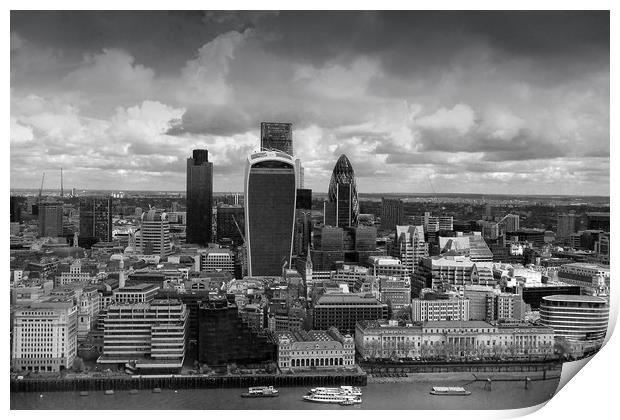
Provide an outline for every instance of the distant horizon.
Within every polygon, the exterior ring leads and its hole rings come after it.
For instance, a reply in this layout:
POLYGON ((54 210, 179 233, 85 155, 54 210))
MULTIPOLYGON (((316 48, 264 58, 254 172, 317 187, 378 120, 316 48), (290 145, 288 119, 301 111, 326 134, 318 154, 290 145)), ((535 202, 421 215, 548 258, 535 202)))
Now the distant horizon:
MULTIPOLYGON (((438 193, 429 192, 357 192, 359 196, 370 195, 395 195, 393 196, 406 195, 435 196, 448 195, 453 195, 457 196, 462 195, 498 196, 515 197, 568 197, 591 198, 605 198, 609 199, 611 195, 589 195, 567 194, 523 194, 491 193, 461 192, 436 192, 438 193)), ((149 192, 158 193, 186 193, 186 190, 161 190, 139 189, 117 189, 95 188, 87 189, 76 189, 76 191, 85 192, 91 192, 95 191, 99 192, 122 193, 149 192)), ((244 191, 214 191, 212 195, 240 194, 243 195, 244 191)), ((27 188, 11 187, 10 192, 19 191, 38 192, 38 188, 27 188)), ((48 192, 60 192, 60 189, 43 189, 43 193, 48 192)), ((327 195, 327 192, 311 190, 313 194, 318 194, 327 195)), ((63 190, 66 197, 70 194, 71 188, 63 190)))

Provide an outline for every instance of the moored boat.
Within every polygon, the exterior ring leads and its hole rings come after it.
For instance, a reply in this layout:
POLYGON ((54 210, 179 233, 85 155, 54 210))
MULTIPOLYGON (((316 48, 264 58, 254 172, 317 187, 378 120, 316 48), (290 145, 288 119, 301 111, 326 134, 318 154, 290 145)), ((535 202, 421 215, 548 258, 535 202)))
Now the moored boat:
POLYGON ((248 388, 248 392, 241 394, 242 397, 247 398, 271 397, 276 397, 280 394, 278 390, 272 386, 263 386, 259 387, 252 387, 248 388))
POLYGON ((81 391, 80 394, 80 396, 87 396, 89 395, 88 391, 81 391))
POLYGON ((155 393, 161 393, 162 391, 162 389, 158 387, 154 388, 153 388, 152 392, 155 393))
POLYGON ((466 396, 471 394, 471 392, 466 390, 462 387, 433 387, 429 394, 436 395, 441 395, 462 396, 466 396))
POLYGON ((357 387, 349 386, 341 386, 339 387, 322 387, 312 388, 310 392, 314 393, 315 392, 341 393, 346 395, 361 396, 362 394, 361 388, 357 387))
POLYGON ((108 389, 110 390, 106 390, 105 392, 105 395, 112 395, 114 394, 114 390, 108 389))

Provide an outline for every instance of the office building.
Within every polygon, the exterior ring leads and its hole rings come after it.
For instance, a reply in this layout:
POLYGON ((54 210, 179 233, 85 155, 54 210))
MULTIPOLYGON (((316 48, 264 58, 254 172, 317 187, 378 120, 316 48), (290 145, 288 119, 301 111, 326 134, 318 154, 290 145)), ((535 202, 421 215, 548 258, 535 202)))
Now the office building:
POLYGON ((308 251, 311 240, 313 226, 311 209, 312 205, 312 190, 308 189, 300 189, 298 188, 296 192, 295 228, 293 250, 293 254, 299 256, 305 255, 308 251))
POLYGON ((342 227, 358 226, 359 206, 355 175, 353 168, 348 158, 343 154, 339 158, 333 170, 328 190, 328 205, 326 205, 324 217, 327 225, 342 227))
POLYGON ((432 233, 440 231, 453 231, 453 216, 432 216, 430 212, 425 212, 423 216, 410 216, 410 224, 417 226, 423 226, 426 233, 432 233))
POLYGON ((343 333, 353 333, 355 330, 355 325, 357 321, 365 320, 388 319, 388 305, 381 302, 372 295, 348 293, 326 293, 319 297, 314 304, 313 329, 325 330, 333 326, 343 333))
POLYGON ((605 232, 610 232, 610 212, 587 212, 586 215, 586 228, 589 230, 601 230, 605 232))
POLYGON ((224 205, 220 204, 217 208, 217 240, 221 242, 224 241, 229 240, 236 246, 243 244, 243 237, 245 234, 245 212, 243 206, 224 205))
POLYGON ((131 368, 142 371, 164 372, 168 371, 177 372, 181 369, 185 356, 185 349, 188 313, 185 305, 178 300, 153 300, 148 303, 115 303, 109 306, 104 319, 103 344, 103 351, 96 363, 101 364, 123 365, 128 364, 131 368))
POLYGON ((400 199, 390 199, 382 198, 381 228, 382 230, 389 231, 395 230, 397 226, 403 224, 405 220, 404 207, 404 202, 400 199))
POLYGON ((545 245, 545 229, 527 229, 521 228, 520 230, 513 232, 506 232, 506 239, 515 242, 527 242, 531 243, 535 247, 540 248, 545 245))
POLYGON ((463 288, 463 297, 469 301, 469 320, 490 321, 497 319, 496 295, 501 291, 490 286, 468 285, 463 288))
POLYGON ((409 279, 411 274, 408 268, 402 264, 400 260, 394 257, 386 256, 372 256, 368 258, 368 263, 372 268, 372 276, 389 276, 401 279, 409 279))
POLYGON ((609 267, 603 266, 597 264, 579 263, 569 263, 561 266, 557 272, 558 280, 567 284, 579 286, 585 289, 590 294, 608 294, 610 285, 610 271, 609 267))
POLYGON ((158 285, 145 283, 141 283, 139 284, 126 286, 113 291, 112 296, 112 301, 119 304, 148 303, 154 300, 157 293, 160 288, 158 285))
POLYGON ((13 223, 18 223, 18 224, 22 222, 21 212, 21 208, 19 198, 16 196, 10 196, 10 222, 13 223))
POLYGON ((43 372, 57 372, 71 368, 77 353, 78 322, 77 317, 78 309, 73 300, 62 297, 49 297, 40 302, 34 302, 23 308, 16 310, 13 314, 13 329, 11 361, 13 369, 26 371, 43 372))
POLYGON ((296 182, 296 188, 299 189, 304 189, 304 168, 301 163, 301 159, 295 159, 296 182))
POLYGON ((209 248, 200 252, 200 271, 225 271, 234 275, 234 268, 235 264, 234 257, 234 252, 225 248, 209 248))
POLYGON ((292 133, 292 123, 261 122, 261 151, 280 151, 290 156, 294 156, 292 133))
MULTIPOLYGON (((570 238, 571 234, 577 231, 577 225, 578 219, 574 212, 570 212, 572 213, 558 215, 557 223, 558 225, 556 233, 556 238, 559 240, 565 240, 570 238)), ((507 230, 508 232, 512 232, 512 230, 507 230)))
POLYGON ((212 239, 212 232, 213 180, 213 163, 208 161, 208 150, 205 149, 193 150, 193 156, 187 159, 187 164, 186 213, 187 217, 186 230, 186 242, 206 246, 212 239))
POLYGON ((86 198, 80 202, 79 213, 79 237, 80 241, 88 245, 98 242, 108 242, 112 241, 112 202, 111 197, 103 198, 94 197, 96 198, 86 198))
POLYGON ((595 340, 604 338, 607 330, 609 315, 609 304, 607 300, 600 297, 592 296, 553 295, 543 297, 540 309, 540 319, 543 324, 553 329, 556 337, 575 340, 595 340))
POLYGON ((470 309, 469 306, 469 300, 456 296, 446 299, 438 299, 434 298, 428 299, 423 299, 417 298, 411 300, 411 319, 413 322, 434 321, 468 321, 470 309))
POLYGON ((498 282, 493 278, 492 263, 475 263, 470 258, 462 256, 444 256, 442 257, 426 257, 421 259, 419 264, 417 273, 414 274, 414 283, 419 287, 429 287, 435 289, 448 285, 487 285, 494 286, 498 282))
POLYGON ((359 322, 356 327, 355 336, 356 351, 363 360, 379 358, 387 359, 392 357, 413 359, 454 360, 467 358, 504 359, 544 359, 553 355, 555 342, 553 332, 550 328, 541 325, 520 323, 489 323, 482 321, 428 321, 421 325, 401 324, 394 320, 388 321, 371 321, 359 322))
POLYGON ((504 217, 502 222, 501 223, 504 227, 504 231, 507 232, 511 232, 518 231, 520 228, 520 219, 519 215, 518 215, 509 214, 504 217))
POLYGON ((325 331, 316 330, 304 331, 286 331, 276 333, 278 344, 278 365, 279 369, 311 370, 328 370, 346 366, 355 366, 355 343, 351 335, 343 335, 337 329, 332 327, 325 331))
POLYGON ((428 256, 428 245, 424 239, 424 231, 423 226, 400 226, 396 226, 396 233, 395 244, 393 248, 393 256, 400 259, 402 263, 409 271, 413 275, 417 268, 420 259, 428 256))
POLYGON ((200 303, 198 314, 198 358, 199 362, 211 365, 223 365, 231 363, 244 364, 257 364, 275 361, 277 356, 277 349, 275 341, 269 332, 253 330, 247 323, 243 321, 238 313, 237 305, 221 298, 200 303))
POLYGON ((147 255, 158 255, 161 257, 167 256, 171 253, 170 240, 170 228, 167 213, 153 208, 141 215, 140 234, 138 244, 140 253, 147 255))
POLYGON ((40 202, 38 208, 39 230, 39 237, 63 237, 63 207, 62 203, 52 202, 40 202))
POLYGON ((393 311, 397 311, 411 305, 411 283, 409 278, 403 278, 387 276, 379 276, 379 294, 381 302, 390 305, 393 311))
POLYGON ((281 275, 283 267, 291 267, 291 262, 295 221, 296 195, 294 163, 290 156, 281 152, 258 152, 249 156, 246 167, 245 180, 245 212, 248 276, 274 276, 281 275))

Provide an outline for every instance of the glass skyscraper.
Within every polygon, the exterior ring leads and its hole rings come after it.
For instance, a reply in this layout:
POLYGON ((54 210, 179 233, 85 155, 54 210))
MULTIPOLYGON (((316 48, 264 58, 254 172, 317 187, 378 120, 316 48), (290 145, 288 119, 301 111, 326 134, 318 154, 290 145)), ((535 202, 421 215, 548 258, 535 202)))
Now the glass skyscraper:
POLYGON ((212 239, 212 206, 213 184, 213 163, 208 161, 208 150, 204 149, 193 150, 193 156, 187 159, 187 187, 186 210, 187 221, 186 224, 186 242, 206 246, 212 239))
POLYGON ((326 215, 326 220, 333 221, 333 225, 340 227, 358 226, 359 208, 358 196, 354 171, 348 158, 343 154, 339 158, 334 168, 330 182, 328 192, 328 201, 330 205, 326 207, 326 211, 333 212, 335 217, 328 217, 332 215, 326 215))
POLYGON ((283 266, 291 267, 291 260, 295 219, 296 195, 296 185, 294 161, 290 155, 275 151, 264 151, 250 155, 246 166, 245 181, 245 226, 249 276, 281 276, 283 266))
POLYGON ((261 122, 261 151, 281 151, 293 157, 292 123, 261 122))

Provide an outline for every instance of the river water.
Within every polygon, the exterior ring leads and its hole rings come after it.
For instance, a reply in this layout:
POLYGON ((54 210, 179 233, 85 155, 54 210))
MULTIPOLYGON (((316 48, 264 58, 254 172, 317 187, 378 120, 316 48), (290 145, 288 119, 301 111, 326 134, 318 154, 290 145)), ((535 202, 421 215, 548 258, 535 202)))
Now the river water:
POLYGON ((362 404, 354 406, 342 406, 335 404, 323 404, 306 402, 302 398, 310 389, 300 387, 280 388, 280 396, 276 398, 241 398, 240 393, 246 390, 236 389, 164 390, 160 393, 153 393, 148 390, 140 390, 138 394, 131 394, 127 391, 118 391, 113 395, 106 395, 101 391, 91 391, 88 396, 80 396, 78 392, 11 393, 10 398, 11 409, 28 409, 43 410, 66 409, 94 409, 98 410, 117 409, 157 410, 174 409, 178 410, 185 409, 205 410, 234 409, 246 410, 315 409, 348 410, 374 409, 513 409, 529 407, 546 401, 552 397, 558 385, 559 379, 551 379, 543 381, 532 381, 526 390, 523 381, 493 381, 491 390, 485 389, 485 382, 474 382, 465 386, 471 392, 471 396, 435 396, 428 394, 432 386, 463 386, 469 381, 442 381, 403 383, 371 383, 363 388, 362 404))

